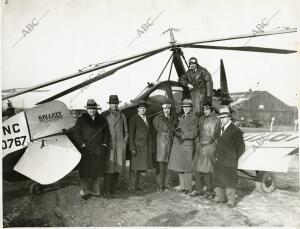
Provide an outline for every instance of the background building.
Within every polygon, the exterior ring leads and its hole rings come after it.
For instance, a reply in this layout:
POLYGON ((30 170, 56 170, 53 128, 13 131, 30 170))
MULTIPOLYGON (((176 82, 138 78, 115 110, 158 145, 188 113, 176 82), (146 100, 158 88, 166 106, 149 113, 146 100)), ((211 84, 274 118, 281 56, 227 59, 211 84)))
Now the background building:
POLYGON ((253 126, 260 127, 260 124, 264 126, 269 126, 273 117, 275 116, 274 125, 279 126, 279 125, 288 126, 294 126, 295 122, 295 119, 298 119, 298 112, 297 107, 293 107, 289 106, 273 95, 266 91, 252 91, 251 89, 247 92, 243 92, 231 93, 230 95, 233 100, 231 105, 236 112, 234 117, 244 126, 253 126))

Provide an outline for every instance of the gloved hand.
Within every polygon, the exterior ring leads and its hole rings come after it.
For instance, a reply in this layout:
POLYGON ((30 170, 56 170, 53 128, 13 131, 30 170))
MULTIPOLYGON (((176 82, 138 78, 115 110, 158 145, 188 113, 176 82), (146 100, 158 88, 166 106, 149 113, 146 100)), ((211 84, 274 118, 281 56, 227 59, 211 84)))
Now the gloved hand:
POLYGON ((175 129, 175 136, 180 139, 182 138, 183 134, 182 130, 180 129, 175 129))
POLYGON ((131 155, 135 157, 136 155, 137 157, 137 153, 136 150, 131 150, 131 155))
POLYGON ((181 138, 179 138, 179 144, 182 144, 184 140, 181 138))
POLYGON ((205 101, 205 103, 212 104, 212 96, 206 96, 205 101))

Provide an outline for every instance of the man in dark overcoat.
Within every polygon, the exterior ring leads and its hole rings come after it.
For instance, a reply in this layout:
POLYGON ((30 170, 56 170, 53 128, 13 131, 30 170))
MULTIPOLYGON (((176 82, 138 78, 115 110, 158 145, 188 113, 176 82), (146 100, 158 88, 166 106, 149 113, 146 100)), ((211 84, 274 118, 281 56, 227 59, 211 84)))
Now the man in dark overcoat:
POLYGON ((110 140, 108 155, 106 159, 106 162, 104 178, 104 197, 109 198, 113 196, 115 189, 117 185, 118 179, 120 173, 125 173, 126 151, 126 146, 128 142, 129 137, 127 123, 125 115, 117 108, 120 102, 117 95, 110 95, 109 98, 109 103, 108 101, 110 107, 106 116, 108 122, 111 138, 111 142, 110 140))
POLYGON ((86 107, 87 113, 82 114, 82 116, 78 118, 74 130, 74 137, 77 143, 81 149, 80 151, 82 155, 81 160, 79 163, 79 173, 81 180, 81 189, 80 194, 83 199, 88 199, 91 195, 100 196, 100 177, 102 177, 104 172, 105 161, 107 154, 107 147, 109 143, 110 139, 110 135, 107 120, 98 113, 97 110, 99 106, 97 104, 93 99, 88 99, 86 107))
POLYGON ((226 202, 227 197, 227 203, 230 208, 234 207, 236 203, 235 202, 236 185, 238 184, 238 178, 237 171, 238 161, 239 157, 243 154, 245 150, 245 146, 243 138, 243 132, 231 122, 230 118, 231 114, 229 108, 225 107, 220 109, 220 113, 219 117, 222 125, 221 126, 220 134, 217 141, 216 154, 214 166, 213 177, 213 183, 215 187, 216 195, 214 201, 218 203, 221 202, 226 202))
POLYGON ((156 136, 156 157, 155 159, 158 164, 156 174, 157 174, 156 178, 158 189, 158 191, 164 191, 165 187, 168 186, 169 176, 167 169, 167 167, 174 138, 175 130, 178 120, 173 112, 171 112, 172 106, 171 101, 165 101, 162 105, 163 112, 155 117, 153 121, 153 125, 154 133, 156 136))
POLYGON ((129 191, 142 190, 142 186, 140 183, 140 176, 142 172, 145 172, 153 167, 152 156, 152 151, 151 124, 150 120, 146 116, 147 106, 144 100, 139 102, 137 107, 138 113, 132 117, 129 121, 129 147, 131 155, 130 163, 129 186, 129 191))
POLYGON ((189 59, 189 68, 187 72, 182 76, 180 77, 178 81, 184 86, 186 86, 191 85, 192 89, 191 90, 191 95, 193 103, 193 109, 194 113, 200 117, 200 116, 203 112, 202 108, 205 102, 206 103, 207 102, 212 103, 213 83, 211 75, 208 71, 208 70, 203 67, 199 65, 197 60, 194 56, 189 59))

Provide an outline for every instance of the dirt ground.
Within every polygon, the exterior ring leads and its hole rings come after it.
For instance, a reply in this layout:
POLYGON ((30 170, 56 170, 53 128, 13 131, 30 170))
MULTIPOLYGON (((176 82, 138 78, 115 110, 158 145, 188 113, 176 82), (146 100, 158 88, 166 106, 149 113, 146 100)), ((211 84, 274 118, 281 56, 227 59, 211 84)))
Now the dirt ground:
POLYGON ((300 226, 299 171, 299 155, 294 155, 288 174, 276 172, 277 188, 273 193, 264 194, 256 191, 254 181, 246 179, 240 179, 238 190, 238 203, 236 207, 231 209, 224 204, 216 204, 199 197, 190 197, 184 194, 168 190, 162 193, 156 191, 154 180, 154 172, 146 174, 144 187, 147 191, 135 194, 126 191, 126 179, 121 179, 116 197, 110 200, 93 197, 86 201, 79 199, 79 183, 78 174, 76 170, 57 183, 46 188, 42 194, 33 197, 29 193, 28 189, 30 182, 9 183, 4 181, 3 185, 4 219, 4 227, 34 226, 300 226))

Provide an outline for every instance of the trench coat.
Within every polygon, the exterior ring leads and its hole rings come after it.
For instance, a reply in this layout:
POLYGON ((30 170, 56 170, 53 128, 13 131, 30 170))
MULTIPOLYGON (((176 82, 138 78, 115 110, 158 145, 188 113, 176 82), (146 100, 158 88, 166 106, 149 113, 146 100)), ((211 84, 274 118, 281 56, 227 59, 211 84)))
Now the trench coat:
POLYGON ((205 102, 213 102, 208 100, 208 97, 212 99, 213 87, 213 83, 211 75, 206 69, 199 65, 198 65, 195 71, 191 69, 188 70, 184 75, 180 77, 178 81, 184 86, 191 84, 193 87, 190 92, 191 92, 191 96, 195 113, 203 112, 202 111, 202 107, 205 102))
POLYGON ((193 171, 205 173, 209 173, 213 172, 213 165, 215 158, 215 153, 217 142, 217 138, 219 133, 220 126, 220 122, 213 111, 207 118, 204 114, 199 120, 199 137, 196 142, 195 156, 194 156, 192 165, 193 171))
POLYGON ((108 155, 106 159, 105 173, 119 173, 124 172, 125 168, 126 156, 126 146, 128 142, 128 136, 129 138, 127 122, 125 116, 121 111, 117 110, 115 114, 110 110, 106 117, 109 127, 109 129, 111 137, 109 146, 108 155))
POLYGON ((183 172, 187 173, 192 172, 192 162, 194 150, 194 140, 198 134, 198 119, 196 115, 191 111, 185 118, 183 114, 180 118, 179 116, 179 120, 177 128, 181 128, 183 134, 181 138, 184 141, 181 143, 179 138, 175 136, 172 147, 168 167, 168 169, 178 172, 183 172))
POLYGON ((135 156, 131 155, 130 164, 130 170, 137 171, 146 171, 153 168, 152 149, 152 142, 151 123, 149 119, 147 117, 147 125, 144 121, 140 115, 136 114, 129 121, 129 147, 130 151, 134 150, 138 154, 135 156))
POLYGON ((222 187, 235 188, 238 182, 238 178, 237 171, 238 161, 239 157, 243 154, 245 150, 245 146, 243 138, 243 132, 237 127, 232 123, 231 122, 224 132, 218 139, 216 150, 216 156, 214 165, 214 169, 212 177, 213 185, 217 187, 222 187))
POLYGON ((86 145, 86 146, 80 149, 82 155, 81 159, 79 163, 79 174, 81 178, 95 178, 103 176, 104 172, 106 156, 107 156, 107 148, 103 144, 108 146, 110 139, 110 135, 107 120, 96 112, 94 121, 88 114, 82 114, 77 120, 74 130, 74 137, 76 142, 79 146, 86 145))
POLYGON ((168 162, 173 142, 175 130, 178 120, 175 116, 171 114, 169 119, 162 113, 161 113, 154 118, 153 122, 154 134, 156 134, 156 151, 155 160, 158 162, 168 162))

